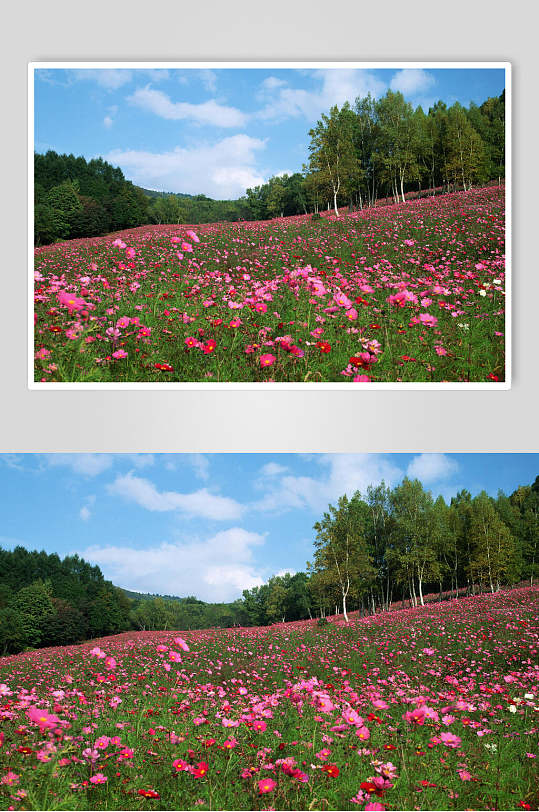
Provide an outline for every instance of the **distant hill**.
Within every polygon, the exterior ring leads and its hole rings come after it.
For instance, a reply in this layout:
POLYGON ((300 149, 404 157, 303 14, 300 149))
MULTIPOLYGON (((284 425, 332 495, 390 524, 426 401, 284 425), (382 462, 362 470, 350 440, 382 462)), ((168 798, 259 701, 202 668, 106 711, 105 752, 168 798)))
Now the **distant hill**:
POLYGON ((180 198, 189 199, 194 199, 195 196, 190 194, 184 193, 175 193, 162 191, 150 190, 144 188, 139 186, 135 186, 135 188, 139 189, 143 194, 152 199, 166 197, 172 194, 176 197, 180 198))
POLYGON ((175 601, 187 603, 204 605, 205 602, 193 596, 183 597, 153 593, 141 593, 134 591, 132 591, 118 587, 126 596, 132 600, 153 600, 157 598, 161 598, 165 600, 175 601))

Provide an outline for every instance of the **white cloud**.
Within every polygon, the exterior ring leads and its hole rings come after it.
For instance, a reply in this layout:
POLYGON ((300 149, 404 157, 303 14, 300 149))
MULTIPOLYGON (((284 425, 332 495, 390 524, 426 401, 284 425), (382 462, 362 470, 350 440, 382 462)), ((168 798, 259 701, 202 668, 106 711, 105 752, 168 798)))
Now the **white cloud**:
POLYGON ((98 475, 111 468, 114 461, 113 455, 102 453, 52 453, 44 456, 49 466, 61 466, 70 468, 73 472, 84 476, 93 477, 98 475))
POLYGON ((317 476, 296 476, 288 474, 281 477, 272 485, 266 479, 259 482, 259 487, 269 487, 263 498, 252 505, 253 509, 263 511, 278 511, 307 508, 318 513, 326 510, 329 503, 335 503, 338 498, 344 494, 351 495, 357 490, 365 493, 368 486, 378 484, 383 479, 389 486, 402 479, 402 471, 383 455, 375 454, 326 454, 312 456, 313 474, 317 473, 315 465, 321 473, 317 476))
POLYGON ((209 478, 210 461, 204 454, 189 454, 188 458, 194 470, 196 476, 200 479, 207 481, 209 478))
POLYGON ((120 496, 148 510, 157 512, 176 511, 190 517, 197 517, 215 520, 226 520, 235 519, 241 516, 244 509, 242 505, 230 498, 214 494, 204 488, 191 493, 180 493, 172 491, 159 492, 156 487, 151 481, 129 473, 125 475, 119 475, 107 489, 110 494, 120 496))
POLYGON ((277 572, 274 574, 278 577, 283 577, 287 574, 291 575, 289 576, 293 576, 296 574, 296 570, 290 569, 282 569, 277 572))
POLYGON ((409 464, 407 470, 407 475, 412 478, 416 478, 420 480, 424 483, 432 482, 451 477, 460 469, 457 461, 446 455, 441 453, 423 453, 413 458, 409 464))
POLYGON ((188 147, 177 147, 171 151, 159 153, 133 150, 114 150, 105 156, 106 160, 120 166, 133 182, 146 188, 195 194, 203 193, 218 199, 233 199, 244 193, 247 188, 262 184, 266 178, 256 167, 256 156, 265 146, 265 141, 245 134, 237 134, 218 141, 212 144, 202 141, 188 147))
POLYGON ((155 462, 155 458, 154 454, 142 453, 136 453, 134 454, 129 454, 121 455, 126 457, 136 468, 140 469, 153 466, 155 462))
POLYGON ((270 477, 277 476, 284 473, 288 470, 286 467, 274 462, 269 462, 262 467, 261 472, 262 476, 268 476, 270 477))
POLYGON ((431 88, 436 82, 435 77, 423 69, 403 69, 398 71, 391 80, 390 85, 391 90, 401 92, 405 97, 414 96, 431 88))
POLYGON ((94 81, 102 87, 108 90, 116 90, 133 79, 133 72, 129 69, 103 69, 79 69, 71 71, 74 79, 81 80, 87 80, 94 81))
POLYGON ((263 89, 273 90, 280 87, 286 86, 286 81, 273 76, 270 76, 263 80, 262 85, 263 89))
POLYGON ((80 509, 79 513, 80 517, 83 521, 87 521, 89 520, 91 516, 91 512, 89 508, 86 506, 84 506, 80 509))
POLYGON ((132 104, 142 109, 153 113, 165 119, 178 120, 190 120, 200 124, 210 125, 220 127, 243 127, 247 120, 247 116, 236 108, 224 105, 213 99, 196 104, 188 102, 174 102, 164 92, 147 87, 143 88, 138 88, 127 100, 132 104))
POLYGON ((11 453, 6 453, 4 454, 0 454, 0 460, 8 467, 13 469, 22 471, 26 470, 23 462, 24 458, 23 455, 11 453))
POLYGON ((215 92, 217 87, 217 74, 213 71, 209 69, 203 69, 198 72, 199 77, 207 91, 211 92, 215 92))
POLYGON ((113 123, 113 119, 108 115, 104 117, 103 122, 104 126, 108 128, 110 128, 111 127, 113 123))
POLYGON ((316 80, 316 87, 311 90, 292 87, 274 77, 269 77, 262 83, 261 92, 268 99, 265 107, 257 113, 258 117, 268 120, 302 116, 313 122, 337 103, 340 107, 347 100, 352 106, 358 96, 366 96, 369 92, 378 98, 385 90, 387 86, 370 71, 365 69, 347 69, 339 68, 315 70, 307 74, 316 80))
POLYGON ((136 591, 184 596, 193 594, 202 599, 215 602, 232 600, 240 596, 242 590, 261 585, 264 580, 253 564, 253 548, 264 544, 264 536, 238 527, 234 527, 218 533, 206 540, 193 540, 170 543, 166 542, 144 549, 110 546, 106 547, 92 546, 80 553, 85 559, 97 564, 102 568, 105 576, 119 586, 136 591))

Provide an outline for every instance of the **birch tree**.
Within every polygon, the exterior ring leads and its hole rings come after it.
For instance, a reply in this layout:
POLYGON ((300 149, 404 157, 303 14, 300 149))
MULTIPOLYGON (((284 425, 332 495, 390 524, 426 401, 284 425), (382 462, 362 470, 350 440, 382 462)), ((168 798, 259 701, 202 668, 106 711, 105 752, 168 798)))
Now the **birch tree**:
POLYGON ((332 107, 329 114, 322 114, 321 119, 309 133, 311 140, 309 148, 310 156, 310 169, 320 174, 329 185, 331 189, 335 214, 339 217, 338 206, 338 196, 350 177, 357 173, 357 159, 354 148, 349 105, 345 104, 340 112, 337 105, 332 107))
POLYGON ((350 500, 346 495, 339 499, 336 507, 331 505, 320 521, 313 526, 317 534, 315 540, 314 571, 323 572, 326 580, 338 589, 345 622, 349 621, 347 603, 350 596, 358 597, 361 590, 373 583, 374 571, 371 557, 368 552, 363 530, 362 504, 360 494, 356 493, 350 500))

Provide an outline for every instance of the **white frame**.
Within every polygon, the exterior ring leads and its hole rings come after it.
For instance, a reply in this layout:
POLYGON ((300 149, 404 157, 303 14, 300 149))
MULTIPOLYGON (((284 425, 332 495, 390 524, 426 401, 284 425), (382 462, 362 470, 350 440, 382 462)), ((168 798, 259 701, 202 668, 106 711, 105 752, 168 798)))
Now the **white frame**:
POLYGON ((511 63, 507 61, 495 62, 438 62, 434 61, 358 62, 270 61, 240 62, 218 61, 162 62, 100 62, 67 62, 29 62, 28 67, 28 306, 28 389, 33 390, 95 390, 104 389, 127 390, 276 390, 343 390, 351 392, 379 390, 445 390, 449 389, 472 390, 509 390, 512 382, 512 313, 512 271, 511 210, 512 169, 511 150, 511 63), (469 69, 480 68, 503 69, 505 73, 505 127, 506 149, 505 202, 506 232, 505 237, 505 277, 506 287, 505 310, 505 380, 501 382, 456 382, 452 383, 430 382, 372 382, 366 383, 340 382, 161 382, 109 382, 35 382, 34 377, 34 327, 33 320, 34 260, 33 227, 34 205, 34 71, 41 69, 86 69, 120 69, 309 69, 383 69, 426 68, 435 69, 452 68, 469 69))

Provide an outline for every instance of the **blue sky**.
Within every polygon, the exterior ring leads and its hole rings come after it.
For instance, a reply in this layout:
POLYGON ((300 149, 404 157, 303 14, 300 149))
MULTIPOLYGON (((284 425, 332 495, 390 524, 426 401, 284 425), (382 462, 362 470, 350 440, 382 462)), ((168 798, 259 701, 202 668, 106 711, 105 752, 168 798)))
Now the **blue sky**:
POLYGON ((369 92, 378 98, 389 89, 400 90, 414 106, 421 104, 426 111, 438 98, 450 105, 456 101, 466 105, 500 94, 504 87, 504 69, 276 69, 126 69, 38 69, 35 73, 35 150, 42 153, 49 149, 91 158, 101 156, 121 168, 128 179, 146 188, 193 194, 203 193, 218 199, 233 199, 278 173, 300 171, 308 156, 309 130, 333 104, 341 105, 369 92))
POLYGON ((208 601, 233 600, 245 589, 261 583, 275 573, 304 570, 306 561, 312 557, 313 525, 341 494, 362 491, 383 479, 393 487, 406 475, 419 478, 429 490, 448 499, 463 487, 475 494, 484 489, 495 497, 499 487, 509 494, 518 486, 532 483, 539 472, 539 454, 207 454, 116 454, 0 455, 0 487, 2 491, 0 546, 11 550, 16 544, 65 555, 77 553, 100 566, 105 576, 119 586, 139 591, 183 596, 193 594, 208 601))

